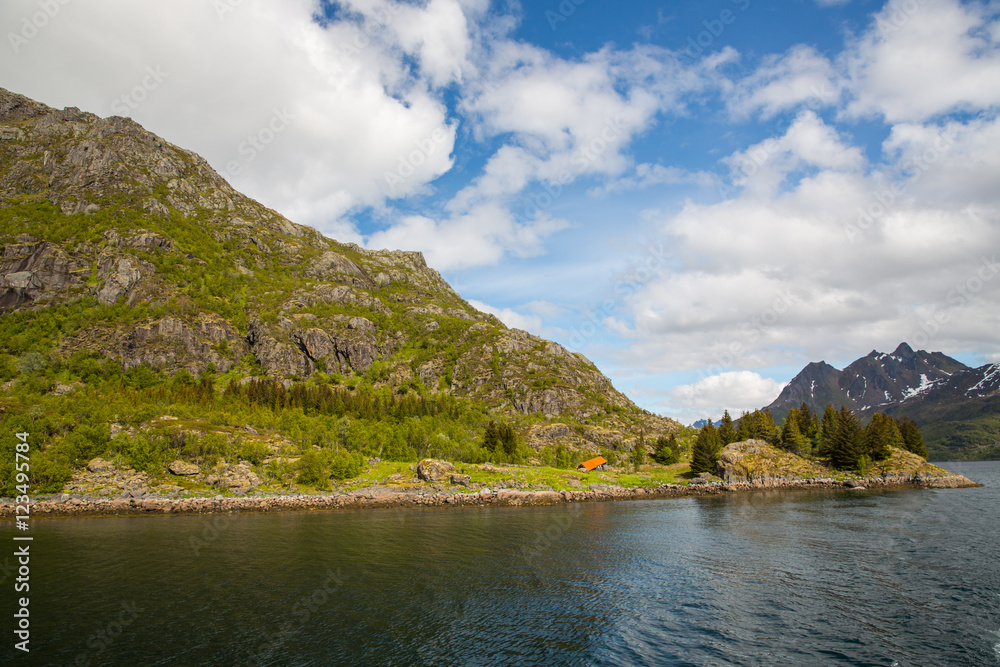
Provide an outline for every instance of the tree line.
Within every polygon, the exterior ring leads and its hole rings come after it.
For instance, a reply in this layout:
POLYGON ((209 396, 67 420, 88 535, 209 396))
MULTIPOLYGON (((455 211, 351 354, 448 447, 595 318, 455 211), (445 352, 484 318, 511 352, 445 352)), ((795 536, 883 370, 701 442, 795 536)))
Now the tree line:
POLYGON ((829 403, 820 417, 804 402, 799 408, 792 408, 780 428, 768 410, 743 413, 736 423, 726 411, 718 428, 709 420, 699 432, 692 449, 692 472, 714 472, 717 461, 723 447, 734 442, 757 439, 807 459, 829 460, 835 469, 865 471, 870 464, 888 459, 893 447, 906 450, 926 458, 927 450, 917 424, 907 417, 899 419, 877 412, 866 427, 846 405, 837 410, 829 403))

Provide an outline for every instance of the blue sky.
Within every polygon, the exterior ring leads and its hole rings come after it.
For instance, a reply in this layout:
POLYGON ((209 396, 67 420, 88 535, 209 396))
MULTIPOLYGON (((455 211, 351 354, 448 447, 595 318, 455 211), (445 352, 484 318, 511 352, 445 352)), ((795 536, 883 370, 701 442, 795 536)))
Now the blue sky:
POLYGON ((768 404, 803 365, 821 358, 839 367, 874 349, 889 351, 905 340, 918 349, 941 350, 971 364, 1000 361, 1000 269, 994 264, 1000 233, 1000 5, 952 0, 752 0, 618 4, 588 0, 527 3, 468 0, 314 2, 310 0, 179 0, 154 6, 121 0, 60 5, 14 0, 0 6, 8 53, 0 61, 0 85, 57 107, 76 106, 101 115, 126 114, 177 145, 197 151, 242 191, 331 237, 372 247, 418 249, 475 306, 589 356, 639 405, 686 422, 768 404), (259 152, 240 150, 277 115, 291 119, 259 152))

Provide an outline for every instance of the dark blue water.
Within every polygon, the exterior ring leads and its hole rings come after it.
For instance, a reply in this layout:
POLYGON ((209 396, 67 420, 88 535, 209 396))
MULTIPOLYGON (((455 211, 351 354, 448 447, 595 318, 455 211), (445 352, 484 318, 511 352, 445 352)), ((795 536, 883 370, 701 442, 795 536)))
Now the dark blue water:
MULTIPOLYGON (((987 487, 961 490, 766 492, 721 497, 532 508, 367 511, 230 516, 227 521, 203 517, 112 518, 35 521, 32 550, 32 654, 22 656, 12 649, 13 578, 2 583, 5 624, 0 659, 13 664, 79 665, 509 665, 1000 665, 1000 462, 948 464, 987 487)), ((0 540, 11 546, 9 525, 4 525, 0 540)))

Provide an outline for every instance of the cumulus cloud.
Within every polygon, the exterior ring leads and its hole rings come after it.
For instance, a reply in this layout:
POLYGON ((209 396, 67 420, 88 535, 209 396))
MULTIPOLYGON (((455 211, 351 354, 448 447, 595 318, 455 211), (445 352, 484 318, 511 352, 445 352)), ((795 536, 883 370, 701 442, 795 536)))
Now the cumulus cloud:
POLYGON ((910 0, 890 0, 875 17, 869 29, 844 55, 844 65, 849 74, 855 98, 846 109, 854 115, 879 114, 891 122, 921 122, 943 113, 996 107, 1000 102, 1000 42, 998 38, 995 5, 944 0, 933 2, 914 2, 910 0))
POLYGON ((814 48, 797 44, 784 54, 767 56, 754 72, 737 83, 727 101, 730 111, 737 116, 745 116, 758 112, 765 118, 773 117, 777 113, 805 105, 816 108, 834 105, 840 101, 844 84, 834 65, 814 48))
POLYGON ((720 419, 726 409, 737 418, 743 410, 751 411, 769 404, 778 396, 785 385, 772 379, 763 377, 757 373, 748 371, 730 371, 715 375, 705 377, 694 383, 675 387, 667 392, 662 400, 670 413, 685 417, 688 423, 704 418, 720 419))
POLYGON ((567 226, 567 222, 542 215, 527 223, 518 223, 506 208, 493 204, 482 204, 466 212, 439 220, 423 216, 407 216, 387 229, 373 234, 368 238, 368 245, 373 248, 405 248, 423 251, 430 265, 443 270, 459 269, 496 264, 508 253, 522 258, 544 253, 544 239, 567 226))
MULTIPOLYGON (((321 26, 312 19, 318 8, 312 0, 293 0, 281 3, 247 0, 237 5, 179 0, 166 4, 141 4, 120 0, 99 3, 68 3, 17 55, 0 60, 0 79, 8 87, 55 106, 75 105, 101 115, 126 112, 149 129, 204 156, 238 188, 295 219, 328 232, 357 234, 342 218, 353 209, 377 204, 386 198, 385 177, 404 166, 407 173, 396 194, 412 193, 450 168, 455 128, 447 119, 446 106, 429 91, 425 80, 411 75, 402 56, 412 50, 425 65, 429 83, 446 82, 454 68, 433 46, 412 39, 393 51, 378 39, 396 29, 407 33, 416 25, 432 25, 452 36, 458 29, 460 9, 446 0, 439 0, 419 9, 383 3, 380 21, 341 20, 321 26), (142 85, 148 66, 164 73, 154 89, 145 91, 140 101, 121 101, 142 85)), ((0 24, 16 25, 22 16, 38 10, 35 2, 16 0, 0 4, 0 24)))
MULTIPOLYGON (((989 171, 990 151, 998 150, 993 122, 973 121, 952 129, 954 154, 941 154, 938 165, 914 170, 896 162, 865 171, 859 156, 810 119, 808 131, 791 140, 792 131, 773 140, 775 157, 764 179, 784 183, 784 188, 748 185, 728 201, 708 205, 689 202, 679 213, 662 218, 662 231, 681 263, 657 268, 656 275, 627 299, 633 325, 630 349, 617 357, 621 365, 662 372, 710 368, 714 373, 797 364, 805 360, 849 358, 874 347, 890 349, 904 339, 923 347, 959 351, 982 345, 983 322, 997 323, 1000 282, 991 272, 993 249, 1000 248, 1000 198, 972 176, 964 187, 980 200, 945 195, 952 182, 951 161, 959 162, 964 151, 982 151, 989 171), (789 172, 802 169, 796 146, 807 144, 815 172, 789 180, 789 172), (990 280, 975 278, 981 269, 990 280)), ((928 150, 941 128, 908 126, 887 141, 901 160, 928 150)))

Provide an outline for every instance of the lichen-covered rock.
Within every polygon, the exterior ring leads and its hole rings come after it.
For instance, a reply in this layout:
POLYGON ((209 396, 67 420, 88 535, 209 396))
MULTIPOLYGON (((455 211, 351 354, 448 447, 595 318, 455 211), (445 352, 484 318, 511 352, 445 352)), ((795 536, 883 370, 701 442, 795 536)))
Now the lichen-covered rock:
POLYGON ((336 252, 330 251, 313 261, 306 270, 306 275, 311 277, 336 280, 344 282, 346 277, 347 282, 361 286, 371 285, 375 283, 367 272, 351 260, 336 252))
POLYGON ((246 462, 242 462, 238 464, 224 467, 216 485, 230 488, 251 488, 260 484, 260 479, 253 471, 252 466, 246 462))
POLYGON ((728 445, 719 454, 715 474, 727 483, 748 483, 763 486, 773 485, 778 486, 791 479, 802 479, 822 477, 829 474, 829 470, 815 463, 804 459, 789 452, 778 449, 761 440, 749 440, 728 445))
POLYGON ((168 469, 172 474, 180 476, 188 476, 197 474, 201 471, 197 465, 179 460, 175 460, 169 465, 168 469))
POLYGON ((104 282, 97 292, 98 301, 102 304, 109 305, 114 303, 129 292, 143 276, 133 260, 122 257, 102 257, 99 263, 99 276, 104 282))
POLYGON ((112 469, 111 463, 102 458, 98 457, 88 462, 87 466, 87 470, 95 473, 108 471, 112 469))
POLYGON ((455 469, 454 465, 446 461, 435 459, 424 459, 417 465, 417 472, 418 476, 421 480, 434 482, 448 478, 455 469))

